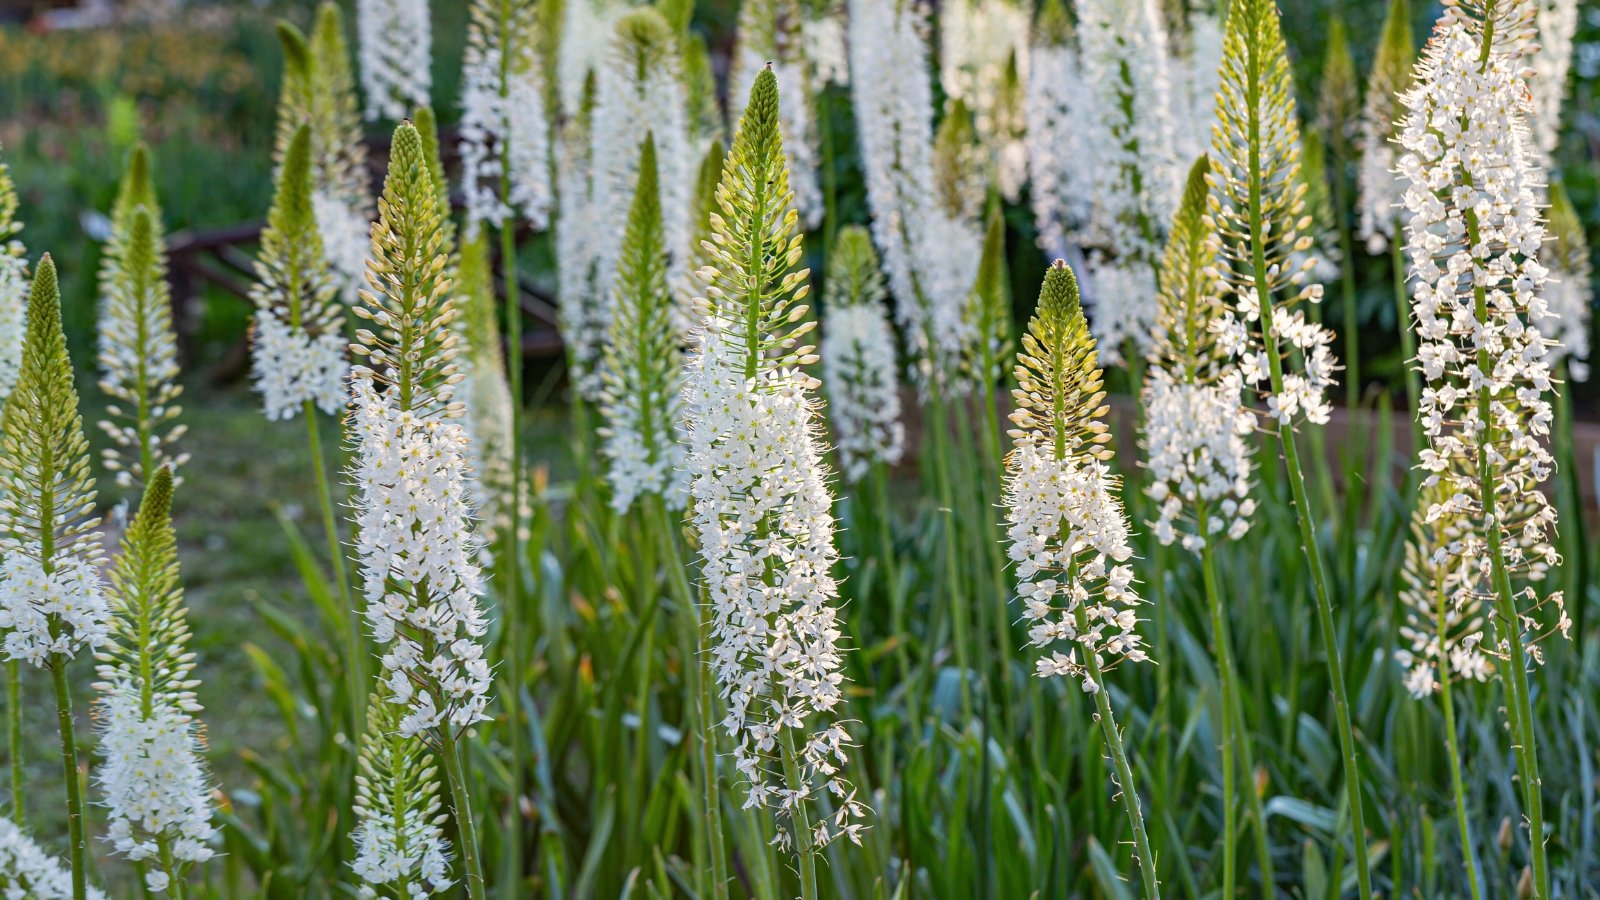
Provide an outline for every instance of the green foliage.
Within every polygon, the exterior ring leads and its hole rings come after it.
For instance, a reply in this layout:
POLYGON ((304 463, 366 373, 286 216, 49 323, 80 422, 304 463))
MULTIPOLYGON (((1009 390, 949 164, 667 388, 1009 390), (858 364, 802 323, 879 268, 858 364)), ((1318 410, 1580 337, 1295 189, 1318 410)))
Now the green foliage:
POLYGON ((394 387, 400 410, 427 413, 452 410, 450 386, 455 376, 456 335, 449 327, 455 312, 446 270, 448 262, 447 236, 440 210, 438 192, 431 177, 422 138, 412 123, 402 123, 394 133, 388 172, 379 204, 379 218, 372 228, 372 250, 367 277, 370 289, 361 291, 362 306, 352 308, 355 314, 373 327, 359 329, 352 352, 366 360, 376 382, 394 387))
POLYGON ((1376 122, 1394 123, 1400 119, 1403 112, 1398 96, 1411 86, 1416 47, 1411 18, 1410 0, 1389 0, 1366 91, 1366 115, 1376 122))
POLYGON ((1095 342, 1084 316, 1076 277, 1071 268, 1059 260, 1046 272, 1035 311, 1023 335, 1014 375, 1018 386, 1012 391, 1016 408, 1010 417, 1017 428, 1010 433, 1014 439, 1052 444, 1057 460, 1082 454, 1103 460, 1111 459, 1110 436, 1105 420, 1108 409, 1102 371, 1097 364, 1095 342))
POLYGON ((27 329, 19 379, 6 404, 0 426, 0 513, 0 544, 9 552, 36 557, 46 572, 53 571, 58 559, 73 557, 92 563, 100 559, 99 517, 96 511, 96 489, 63 330, 56 267, 48 253, 39 261, 27 307, 27 329))

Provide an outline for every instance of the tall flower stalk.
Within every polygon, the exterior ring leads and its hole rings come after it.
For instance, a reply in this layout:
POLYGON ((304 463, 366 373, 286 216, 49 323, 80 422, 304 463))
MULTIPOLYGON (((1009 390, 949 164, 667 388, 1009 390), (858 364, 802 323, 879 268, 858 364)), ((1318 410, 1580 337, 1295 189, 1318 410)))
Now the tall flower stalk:
POLYGON ((111 638, 97 654, 101 752, 105 760, 96 778, 105 793, 110 816, 110 836, 119 854, 154 865, 144 876, 149 891, 186 897, 188 870, 215 855, 209 844, 215 835, 207 773, 204 764, 194 666, 171 517, 173 478, 169 465, 157 471, 122 542, 120 554, 111 572, 111 638))
POLYGON ((252 331, 252 383, 262 396, 266 418, 276 421, 304 416, 308 447, 337 595, 350 614, 345 633, 348 700, 355 726, 359 729, 366 695, 360 623, 351 595, 317 412, 333 415, 343 408, 348 398, 346 341, 336 278, 325 252, 314 203, 313 137, 310 125, 301 124, 293 133, 280 165, 274 197, 262 235, 251 298, 258 309, 252 331))
POLYGON ((795 268, 803 251, 781 137, 777 78, 765 68, 754 83, 718 188, 701 311, 702 322, 684 393, 688 412, 691 521, 699 542, 712 613, 712 662, 728 711, 720 725, 732 740, 735 765, 747 787, 745 806, 773 809, 778 819, 778 846, 795 851, 803 898, 818 898, 817 859, 824 847, 841 836, 859 842, 866 810, 842 774, 852 739, 836 715, 844 700, 836 583, 830 571, 838 556, 813 392, 819 385, 799 368, 817 361, 810 347, 799 343, 812 324, 804 321, 808 271, 795 268), (826 815, 820 794, 833 794, 833 814, 826 815))
POLYGON ((54 686, 64 776, 73 895, 76 900, 87 897, 87 839, 67 667, 80 654, 106 642, 111 611, 100 571, 102 559, 95 486, 61 319, 60 297, 54 263, 47 253, 38 264, 27 306, 27 331, 19 378, 0 419, 0 615, 6 657, 49 669, 54 686))
MULTIPOLYGON (((1220 692, 1220 715, 1216 723, 1223 780, 1223 897, 1235 896, 1237 775, 1255 771, 1247 740, 1241 739, 1238 715, 1240 690, 1225 599, 1216 575, 1215 544, 1244 536, 1257 504, 1251 496, 1252 451, 1247 439, 1255 427, 1254 417, 1243 407, 1241 377, 1229 364, 1210 325, 1224 313, 1221 286, 1216 277, 1204 216, 1208 190, 1209 159, 1203 157, 1192 167, 1163 258, 1163 275, 1154 335, 1142 397, 1144 411, 1143 431, 1150 482, 1144 491, 1155 505, 1154 535, 1164 546, 1176 543, 1199 555, 1210 616, 1220 692)), ((1258 793, 1247 789, 1252 827, 1256 830, 1263 884, 1272 885, 1272 865, 1258 793)))
POLYGON ((1506 692, 1509 729, 1529 831, 1532 897, 1551 896, 1529 665, 1544 656, 1536 642, 1547 633, 1571 629, 1559 591, 1542 598, 1532 585, 1514 587, 1512 574, 1558 558, 1543 538, 1556 526, 1556 513, 1538 487, 1555 469, 1547 443, 1554 417, 1547 323, 1550 311, 1544 292, 1547 273, 1537 257, 1545 236, 1537 197, 1544 184, 1527 126, 1529 106, 1515 39, 1528 25, 1528 4, 1465 0, 1448 8, 1423 53, 1413 88, 1405 94, 1399 169, 1412 184, 1405 197, 1419 365, 1426 384, 1418 413, 1429 444, 1419 455, 1424 487, 1443 489, 1426 514, 1427 522, 1458 515, 1479 538, 1462 543, 1462 563, 1491 576, 1493 651, 1506 692))
MULTIPOLYGON (((314 188, 313 206, 329 263, 340 276, 341 295, 353 305, 364 282, 368 230, 374 214, 365 138, 342 12, 338 2, 324 0, 318 7, 308 50, 309 70, 308 118, 312 127, 314 188)), ((300 120, 293 120, 279 127, 293 128, 300 120)))
POLYGON ((1333 335, 1307 318, 1305 304, 1320 302, 1322 286, 1306 279, 1315 259, 1292 260, 1311 246, 1299 177, 1299 136, 1292 81, 1276 4, 1271 0, 1237 0, 1229 7, 1210 180, 1213 192, 1207 217, 1217 267, 1232 304, 1213 327, 1220 329, 1220 347, 1235 357, 1243 383, 1265 393, 1268 413, 1276 423, 1303 551, 1308 562, 1333 700, 1360 897, 1371 900, 1371 881, 1360 773, 1326 563, 1317 542, 1315 523, 1320 521, 1310 502, 1295 429, 1298 420, 1323 425, 1330 415, 1325 393, 1337 368, 1329 348, 1333 335))
POLYGON ((454 363, 459 337, 451 327, 456 312, 446 271, 445 238, 438 198, 418 130, 406 122, 395 131, 389 170, 373 231, 369 286, 355 314, 366 322, 351 349, 364 363, 354 368, 349 435, 355 459, 351 472, 366 618, 382 654, 384 701, 402 711, 396 726, 402 735, 421 738, 437 755, 449 785, 468 895, 477 900, 486 896, 477 836, 459 741, 467 727, 485 719, 492 678, 483 643, 489 624, 477 601, 484 590, 469 494, 469 437, 459 421, 464 406, 452 396, 460 375, 454 363))
MULTIPOLYGON (((4 406, 19 377, 25 340, 27 298, 29 287, 25 248, 18 237, 23 225, 17 221, 18 198, 6 164, 0 158, 0 409, 4 406)), ((10 819, 19 827, 24 823, 21 702, 20 695, 21 666, 17 661, 8 659, 5 664, 11 803, 10 819)), ((18 840, 27 840, 19 834, 18 840)))
POLYGON ((160 211, 150 171, 147 149, 141 144, 134 147, 111 216, 111 234, 106 246, 100 279, 102 305, 98 332, 102 390, 112 402, 100 424, 113 441, 104 452, 104 464, 122 487, 142 486, 161 465, 181 465, 187 455, 173 453, 172 444, 182 436, 185 426, 173 424, 182 411, 175 402, 183 389, 175 382, 179 372, 160 211))
POLYGON ((1159 898, 1156 863, 1147 835, 1134 776, 1112 708, 1105 674, 1122 663, 1148 659, 1135 629, 1140 598, 1135 590, 1128 522, 1119 498, 1120 480, 1112 473, 1102 373, 1080 303, 1076 277, 1063 261, 1057 260, 1046 274, 1039 300, 1017 355, 1013 447, 1007 461, 1005 501, 1010 556, 1014 563, 1030 645, 1049 651, 1036 662, 1037 676, 1074 678, 1095 699, 1099 722, 1134 843, 1145 898, 1159 898))

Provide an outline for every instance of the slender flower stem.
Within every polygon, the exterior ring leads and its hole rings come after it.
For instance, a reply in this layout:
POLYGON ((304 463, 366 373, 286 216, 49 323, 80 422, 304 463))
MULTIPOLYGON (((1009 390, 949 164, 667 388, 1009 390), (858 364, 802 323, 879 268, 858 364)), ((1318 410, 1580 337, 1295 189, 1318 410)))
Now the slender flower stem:
MULTIPOLYGON (((884 568, 884 577, 889 590, 891 625, 895 642, 895 654, 902 684, 911 685, 911 677, 908 647, 909 627, 905 619, 906 600, 900 576, 899 563, 894 546, 892 510, 889 494, 889 474, 885 463, 878 461, 873 464, 870 475, 878 538, 880 558, 884 568)), ((915 711, 918 691, 908 689, 907 698, 911 721, 915 722, 919 718, 915 711)))
POLYGON ((347 681, 351 707, 353 735, 361 735, 365 729, 365 707, 367 696, 365 673, 365 653, 362 645, 361 614, 352 600, 334 508, 334 502, 321 443, 320 429, 314 404, 310 399, 304 401, 302 415, 307 425, 308 446, 317 487, 322 519, 339 599, 348 616, 346 641, 347 681))
MULTIPOLYGON (((524 474, 521 462, 523 383, 521 310, 514 217, 507 217, 500 226, 502 278, 506 295, 505 302, 507 378, 511 397, 510 445, 511 481, 511 510, 504 579, 504 609, 507 651, 507 667, 512 678, 508 693, 508 749, 511 756, 511 791, 507 841, 507 867, 517 879, 521 877, 522 821, 520 800, 525 773, 525 761, 522 746, 521 684, 524 669, 522 627, 522 508, 524 488, 524 474)), ((502 174, 501 199, 509 208, 510 174, 502 174)))
MULTIPOLYGON (((815 900, 819 897, 816 869, 817 848, 813 844, 809 817, 805 803, 796 801, 790 809, 789 827, 795 839, 797 854, 797 863, 801 886, 801 900, 815 900)), ((795 748, 792 729, 781 729, 781 747, 785 776, 792 790, 803 783, 797 752, 795 748)))
POLYGON ((949 448, 946 399, 943 387, 936 379, 930 404, 932 443, 938 488, 937 500, 941 504, 947 591, 954 592, 947 605, 952 620, 953 640, 957 665, 960 670, 959 691, 963 720, 969 722, 973 720, 973 702, 969 680, 972 674, 969 662, 966 598, 960 595, 961 576, 959 562, 959 539, 956 531, 955 500, 949 465, 949 448))
POLYGON ((58 655, 49 663, 55 692, 64 777, 66 781, 71 873, 74 900, 83 900, 87 897, 85 814, 79 770, 70 692, 66 677, 67 659, 58 655))
POLYGON ((22 736, 20 682, 21 669, 18 661, 10 660, 6 662, 8 733, 12 807, 11 820, 21 828, 25 823, 25 809, 23 799, 24 774, 22 760, 22 736))
MULTIPOLYGON (((1292 423, 1280 420, 1278 429, 1302 546, 1310 570, 1332 694, 1349 807, 1360 900, 1372 900, 1369 854, 1366 839, 1358 762, 1350 717, 1348 696, 1332 611, 1331 593, 1326 567, 1314 530, 1318 520, 1311 508, 1292 423)), ((1249 156, 1248 207, 1254 284, 1258 286, 1262 334, 1266 337, 1269 379, 1274 396, 1283 392, 1283 362, 1273 323, 1273 304, 1269 287, 1272 282, 1266 257, 1267 238, 1263 213, 1262 124, 1259 117, 1251 116, 1248 123, 1249 156)), ((1260 78, 1250 80, 1248 108, 1259 109, 1260 78)), ((1252 47, 1248 49, 1253 58, 1259 49, 1252 47)))
MULTIPOLYGON (((1204 586, 1210 611, 1221 695, 1221 713, 1218 731, 1220 763, 1223 775, 1223 809, 1224 841, 1222 898, 1235 898, 1236 840, 1236 770, 1233 749, 1236 741, 1233 719, 1234 695, 1237 689, 1227 620, 1223 608, 1211 542, 1206 540, 1200 551, 1204 586)), ((1203 502, 1197 506, 1197 532, 1202 536, 1211 534, 1208 510, 1203 502)))
POLYGON ((480 860, 476 825, 471 808, 469 787, 466 780, 457 740, 452 731, 452 726, 446 723, 438 731, 438 754, 443 765, 451 794, 454 817, 458 828, 458 850, 462 864, 466 889, 471 900, 486 900, 487 895, 480 860))
MULTIPOLYGON (((1440 671, 1441 702, 1445 723, 1455 811, 1472 900, 1483 900, 1479 878, 1479 870, 1468 822, 1467 800, 1461 770, 1461 756, 1455 719, 1451 680, 1449 671, 1440 671)), ((1437 634, 1445 635, 1450 611, 1448 593, 1442 587, 1436 592, 1437 634)))
MULTIPOLYGON (((1132 769, 1129 763, 1120 732, 1116 724, 1098 655, 1093 649, 1086 648, 1082 655, 1090 676, 1097 687, 1095 695, 1098 712, 1097 718, 1112 758, 1117 786, 1120 791, 1124 810, 1134 835, 1135 852, 1140 869, 1144 896, 1149 900, 1157 900, 1160 894, 1156 871, 1156 861, 1148 839, 1132 769)), ((1081 607, 1076 612, 1077 624, 1080 634, 1089 630, 1086 614, 1081 607)))

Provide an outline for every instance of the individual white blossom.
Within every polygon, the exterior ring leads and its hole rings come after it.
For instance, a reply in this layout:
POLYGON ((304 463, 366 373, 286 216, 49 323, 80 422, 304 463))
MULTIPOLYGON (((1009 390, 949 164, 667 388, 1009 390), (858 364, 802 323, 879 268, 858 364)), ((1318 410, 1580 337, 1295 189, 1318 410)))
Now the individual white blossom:
MULTIPOLYGON (((1425 49, 1413 86, 1405 95, 1399 168, 1411 184, 1406 193, 1408 254, 1413 285, 1413 314, 1419 342, 1416 364, 1426 382, 1418 413, 1428 444, 1419 454, 1423 490, 1437 490, 1423 520, 1430 524, 1458 515, 1479 529, 1498 528, 1508 569, 1536 571, 1559 560, 1547 537, 1553 532, 1557 512, 1538 488, 1552 473, 1555 462, 1546 444, 1553 421, 1550 339, 1541 331, 1552 314, 1544 294, 1548 274, 1537 258, 1545 236, 1537 198, 1543 186, 1527 131, 1528 97, 1515 56, 1496 49, 1482 57, 1480 38, 1462 18, 1444 18, 1425 49), (1482 497, 1481 466, 1492 474, 1494 497, 1482 497), (1486 522, 1489 503, 1497 508, 1486 522)), ((1530 584, 1517 627, 1536 661, 1542 626, 1565 633, 1570 626, 1559 591, 1541 600, 1530 584), (1556 609, 1542 624, 1536 612, 1550 604, 1556 609)), ((1465 563, 1484 578, 1492 569, 1489 539, 1465 542, 1465 563)), ((1496 655, 1510 649, 1501 637, 1496 655)))
POLYGON ((398 121, 407 117, 413 108, 430 105, 432 33, 429 0, 357 0, 358 53, 362 87, 366 97, 366 119, 398 121))
POLYGON ((462 80, 461 158, 469 234, 486 222, 496 226, 517 214, 539 231, 547 227, 553 199, 550 182, 548 128, 545 114, 542 69, 537 53, 538 32, 530 0, 478 0, 472 6, 462 80), (503 203, 502 178, 508 187, 503 203))
POLYGON ((94 560, 76 556, 56 556, 47 571, 36 555, 37 548, 27 552, 9 538, 0 544, 4 557, 0 564, 0 634, 4 634, 4 648, 7 658, 43 667, 55 657, 70 659, 82 651, 99 646, 107 639, 110 610, 103 579, 94 560))
POLYGON ((204 862, 216 854, 209 844, 218 834, 211 822, 210 786, 199 748, 198 724, 191 714, 164 697, 156 698, 147 712, 142 706, 138 687, 123 681, 103 693, 97 708, 102 717, 100 755, 103 760, 96 777, 104 792, 109 821, 108 836, 118 852, 135 861, 160 861, 158 837, 166 840, 173 860, 180 864, 204 862))
MULTIPOLYGON (((0 820, 0 896, 8 900, 70 900, 74 896, 71 873, 59 860, 48 855, 8 817, 0 820)), ((106 894, 91 886, 86 893, 90 900, 106 900, 106 894)))
POLYGON ((397 726, 408 737, 443 726, 458 729, 488 718, 485 711, 492 679, 482 641, 489 625, 477 601, 485 587, 475 556, 478 542, 471 530, 472 512, 468 504, 468 437, 458 421, 399 409, 393 389, 379 390, 370 375, 359 369, 353 381, 351 403, 357 543, 368 624, 381 649, 388 700, 408 710, 397 726))
POLYGON ((869 235, 856 226, 840 232, 831 260, 830 295, 821 350, 824 382, 828 390, 832 428, 844 478, 851 482, 860 482, 875 464, 895 464, 901 459, 904 441, 894 340, 885 303, 885 291, 869 235))
POLYGON ((1542 165, 1553 168, 1554 155, 1560 141, 1562 109, 1568 90, 1568 83, 1574 51, 1574 41, 1579 21, 1579 0, 1533 0, 1538 5, 1535 14, 1538 48, 1528 61, 1534 72, 1527 84, 1532 96, 1532 110, 1529 118, 1535 148, 1542 165))
POLYGON ((298 416, 307 400, 326 414, 337 414, 348 398, 346 379, 350 368, 345 353, 348 343, 342 333, 326 332, 314 335, 303 329, 292 329, 269 310, 258 313, 253 334, 252 357, 252 386, 263 398, 265 416, 274 422, 298 416))
POLYGON ((356 853, 351 870, 362 883, 359 890, 362 897, 390 896, 416 898, 447 892, 453 885, 450 875, 451 848, 442 826, 449 820, 441 805, 439 779, 424 742, 398 732, 393 710, 374 698, 367 730, 361 741, 353 807, 357 824, 351 835, 356 853))
POLYGON ((908 363, 916 384, 925 392, 937 384, 957 394, 969 386, 959 378, 962 362, 978 339, 969 309, 982 239, 977 222, 953 218, 935 196, 932 87, 928 72, 928 49, 923 35, 924 14, 916 4, 884 0, 849 0, 851 82, 874 241, 879 246, 901 329, 909 351, 908 363))
POLYGON ((1094 144, 1088 140, 1083 125, 1098 100, 1087 90, 1065 12, 1057 2, 1045 5, 1030 53, 1031 76, 1026 83, 1025 109, 1027 154, 1030 183, 1030 199, 1040 246, 1051 259, 1066 256, 1069 240, 1088 224, 1091 209, 1094 144))

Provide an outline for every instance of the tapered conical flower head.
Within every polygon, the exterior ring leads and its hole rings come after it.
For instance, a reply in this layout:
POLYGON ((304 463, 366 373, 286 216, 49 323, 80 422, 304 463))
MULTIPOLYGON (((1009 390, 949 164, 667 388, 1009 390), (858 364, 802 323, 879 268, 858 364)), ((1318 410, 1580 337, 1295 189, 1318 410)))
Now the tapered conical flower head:
MULTIPOLYGON (((354 303, 364 280, 368 233, 373 215, 373 202, 362 123, 342 12, 337 3, 326 0, 319 6, 309 48, 310 72, 309 121, 312 127, 313 204, 317 225, 322 233, 325 254, 338 278, 341 294, 348 303, 354 303)), ((283 127, 294 129, 300 120, 293 120, 283 127)))
POLYGON ((606 423, 601 434, 614 510, 626 512, 640 496, 662 497, 669 508, 681 509, 685 501, 682 465, 685 452, 680 440, 682 377, 682 341, 673 326, 673 304, 669 288, 653 138, 647 137, 641 152, 638 185, 622 241, 609 342, 606 347, 601 406, 606 423))
POLYGON ((843 475, 851 482, 860 482, 875 464, 895 464, 902 456, 904 441, 895 348, 879 261, 867 230, 859 226, 848 226, 840 231, 829 259, 828 294, 820 355, 829 399, 830 421, 843 475))
POLYGON ((350 866, 363 885, 363 896, 421 897, 446 892, 453 884, 450 875, 451 848, 442 828, 448 820, 440 799, 440 780, 432 755, 420 740, 404 735, 395 710, 375 697, 369 705, 368 728, 360 741, 358 769, 355 780, 354 813, 358 824, 351 835, 356 855, 350 866))
POLYGON ((432 39, 429 0, 360 0, 356 3, 361 79, 366 99, 366 119, 400 120, 409 110, 430 104, 432 39))
POLYGON ((1371 253, 1384 252, 1395 237, 1403 212, 1402 205, 1406 183, 1395 170, 1397 124, 1404 114, 1399 97, 1409 88, 1415 52, 1409 0, 1390 0, 1368 85, 1360 123, 1359 139, 1361 156, 1358 172, 1359 209, 1358 233, 1371 253))
POLYGON ((173 484, 170 467, 157 471, 123 540, 120 555, 111 573, 111 639, 98 654, 97 707, 103 762, 96 775, 110 816, 109 834, 118 852, 147 863, 147 885, 157 894, 184 878, 190 865, 213 857, 210 789, 203 757, 191 651, 170 512, 173 484))
POLYGON ((553 200, 550 182, 548 134, 543 73, 537 53, 538 28, 533 0, 477 0, 471 6, 467 48, 463 64, 462 87, 461 157, 467 204, 467 231, 473 232, 486 223, 497 226, 514 216, 541 230, 547 225, 553 200))
MULTIPOLYGON (((1459 515, 1485 537, 1464 547, 1485 573, 1493 562, 1488 530, 1496 529, 1513 571, 1557 561, 1545 539, 1553 530, 1557 513, 1539 489, 1555 467, 1547 441, 1553 420, 1550 337, 1559 328, 1544 294, 1548 274, 1537 258, 1546 236, 1536 199, 1543 179, 1534 163, 1526 124, 1527 92, 1513 48, 1469 16, 1443 18, 1418 65, 1415 86, 1405 94, 1399 169, 1412 184, 1406 193, 1408 253, 1413 284, 1413 318, 1419 341, 1416 364, 1426 382, 1418 412, 1428 444, 1418 456, 1426 487, 1443 487, 1427 514, 1428 522, 1459 515)), ((1530 641, 1540 635, 1534 610, 1544 605, 1530 586, 1518 630, 1530 641)), ((1557 592, 1548 599, 1558 607, 1545 625, 1565 631, 1568 623, 1557 592)))
POLYGON ((1326 422, 1330 409, 1324 393, 1332 385, 1337 365, 1329 348, 1333 334, 1307 317, 1304 302, 1320 302, 1323 287, 1308 278, 1317 260, 1305 253, 1313 246, 1300 167, 1300 133, 1288 60, 1275 0, 1237 0, 1229 6, 1217 126, 1214 132, 1208 228, 1212 230, 1218 269, 1231 301, 1219 323, 1221 347, 1236 357, 1243 383, 1265 394, 1269 413, 1284 426, 1302 418, 1314 423, 1326 422))
POLYGON ((693 526, 698 536, 712 616, 711 664, 728 709, 722 724, 732 741, 736 766, 748 789, 746 805, 774 808, 780 820, 780 844, 825 844, 842 835, 856 841, 864 812, 841 773, 851 740, 836 716, 843 701, 842 642, 836 610, 838 587, 830 572, 838 556, 833 533, 832 501, 818 436, 817 383, 798 368, 816 361, 809 348, 798 343, 809 327, 803 320, 807 272, 795 268, 803 253, 780 134, 777 80, 769 69, 756 79, 724 170, 712 222, 701 331, 686 383, 693 526), (834 794, 833 815, 822 818, 819 793, 834 794), (780 766, 780 748, 794 765, 780 766))
POLYGON ((1103 671, 1123 661, 1145 660, 1134 608, 1141 602, 1134 588, 1128 523, 1119 498, 1120 480, 1111 473, 1102 374, 1097 364, 1095 343, 1083 315, 1073 271, 1058 259, 1045 276, 1037 309, 1024 335, 1016 369, 1014 448, 1007 460, 1005 498, 1010 557, 1015 564, 1030 645, 1050 651, 1036 662, 1037 675, 1079 677, 1086 693, 1101 689, 1080 654, 1095 654, 1103 671))
POLYGON ((265 415, 272 421, 296 417, 307 402, 332 415, 344 406, 347 396, 347 346, 334 278, 328 263, 313 206, 310 126, 302 125, 291 139, 279 172, 276 193, 261 240, 261 250, 256 265, 257 281, 250 294, 257 308, 252 345, 252 383, 263 399, 265 415))
POLYGON ((173 423, 180 414, 176 338, 171 319, 172 304, 167 279, 167 256, 146 148, 135 146, 111 218, 112 231, 106 247, 100 283, 102 301, 99 331, 100 388, 112 402, 101 425, 113 442, 104 454, 105 468, 115 473, 118 484, 125 487, 145 483, 161 465, 183 463, 188 455, 176 453, 172 444, 183 435, 184 427, 173 423))
POLYGON ((29 288, 24 246, 17 238, 23 224, 17 221, 18 199, 6 164, 0 159, 0 406, 4 403, 16 383, 20 370, 25 331, 25 308, 29 288))
MULTIPOLYGON (((0 819, 0 896, 21 898, 25 900, 70 900, 74 897, 71 873, 57 859, 48 855, 10 819, 0 819)), ((86 896, 92 900, 105 900, 105 895, 97 889, 89 888, 86 896)))
POLYGON ((491 677, 482 642, 488 623, 477 602, 484 591, 469 499, 469 437, 458 420, 463 408, 452 396, 460 377, 454 363, 459 337, 453 327, 454 301, 444 274, 447 264, 438 198, 417 129, 407 122, 396 129, 389 170, 374 229, 369 285, 355 313, 372 327, 360 329, 351 350, 366 361, 354 370, 349 434, 355 459, 352 470, 366 616, 382 652, 387 698, 404 710, 398 728, 408 736, 442 728, 461 730, 484 717, 491 677))
POLYGON ((96 494, 61 317, 56 269, 48 254, 38 264, 28 302, 27 327, 20 376, 0 418, 0 627, 6 657, 42 666, 67 660, 106 641, 110 611, 101 574, 101 540, 95 508, 96 494))
POLYGON ((1240 377, 1218 346, 1217 335, 1210 327, 1224 309, 1204 218, 1209 160, 1203 157, 1194 165, 1166 247, 1156 323, 1143 395, 1146 464, 1152 478, 1146 492, 1158 505, 1157 518, 1151 523, 1157 539, 1166 545, 1178 541, 1196 552, 1217 534, 1237 538, 1245 532, 1255 505, 1249 495, 1253 448, 1246 438, 1254 429, 1254 417, 1242 406, 1240 377))

